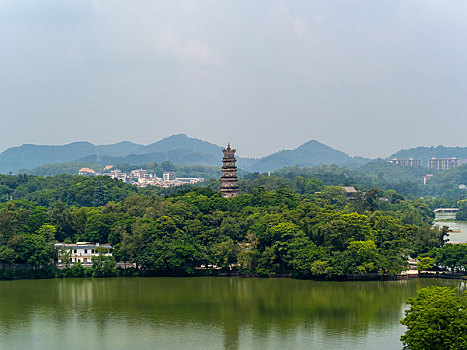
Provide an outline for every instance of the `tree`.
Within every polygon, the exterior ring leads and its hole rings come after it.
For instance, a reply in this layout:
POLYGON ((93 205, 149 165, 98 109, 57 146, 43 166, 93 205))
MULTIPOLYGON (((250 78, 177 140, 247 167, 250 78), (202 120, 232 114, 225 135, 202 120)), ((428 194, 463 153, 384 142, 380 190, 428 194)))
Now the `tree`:
POLYGON ((18 215, 15 211, 15 207, 13 203, 8 203, 9 205, 5 208, 0 210, 0 244, 6 244, 10 238, 14 236, 16 232, 18 224, 18 215))
POLYGON ((458 202, 459 209, 456 215, 456 220, 463 221, 467 221, 467 200, 462 200, 458 202))
POLYGON ((419 262, 417 264, 417 269, 419 272, 423 270, 429 270, 433 267, 435 263, 435 259, 430 257, 418 257, 419 262))
POLYGON ((113 257, 105 255, 105 251, 99 251, 99 254, 96 256, 92 256, 93 270, 93 277, 107 277, 115 275, 115 269, 116 263, 113 257))
POLYGON ((6 246, 1 246, 0 249, 0 263, 4 269, 5 265, 9 266, 10 264, 14 262, 15 255, 15 251, 12 249, 6 246))
POLYGON ((44 224, 38 229, 37 234, 38 234, 43 237, 44 237, 45 242, 50 243, 54 243, 55 241, 55 235, 57 231, 55 226, 47 224, 44 224))
POLYGON ((99 177, 95 182, 94 193, 94 199, 93 204, 96 206, 102 206, 106 204, 107 200, 107 196, 102 181, 103 180, 99 177))
POLYGON ((67 237, 74 237, 73 222, 73 218, 70 209, 66 207, 66 206, 63 202, 59 201, 54 206, 50 213, 52 221, 57 230, 55 236, 57 240, 61 242, 67 237))
POLYGON ((133 224, 132 229, 132 234, 130 234, 125 231, 122 234, 122 239, 120 249, 120 251, 124 256, 129 258, 129 261, 134 263, 137 270, 139 269, 140 265, 140 259, 143 251, 146 246, 144 237, 149 229, 148 224, 138 221, 133 224))
POLYGON ((51 264, 56 260, 56 252, 52 243, 47 243, 45 236, 37 234, 32 234, 30 235, 25 235, 19 244, 15 249, 16 255, 16 259, 21 263, 27 263, 31 265, 35 269, 41 266, 47 266, 51 264))
POLYGON ((439 232, 439 246, 442 247, 445 245, 448 240, 449 232, 449 227, 445 225, 443 225, 439 232))
POLYGON ((400 337, 405 349, 416 350, 427 350, 434 349, 438 350, 449 349, 454 350, 467 349, 467 320, 466 293, 461 297, 457 296, 455 289, 434 286, 419 290, 416 298, 409 298, 407 302, 411 305, 409 309, 405 311, 405 316, 400 322, 407 327, 406 333, 400 337))
POLYGON ((66 267, 64 268, 69 268, 72 254, 71 251, 71 249, 62 247, 63 248, 59 248, 58 253, 58 258, 61 263, 66 267))
POLYGON ((155 269, 161 271, 168 271, 177 273, 190 274, 194 273, 194 268, 199 265, 201 259, 199 252, 193 245, 180 243, 162 243, 159 241, 154 244, 152 256, 154 260, 153 264, 155 269))
POLYGON ((351 241, 346 252, 349 255, 348 260, 351 264, 348 268, 348 272, 355 273, 362 273, 360 274, 375 272, 377 271, 380 258, 377 248, 375 244, 372 240, 368 240, 364 241, 351 241))
POLYGON ((446 244, 443 248, 439 249, 439 253, 436 258, 437 265, 444 267, 448 267, 454 275, 456 270, 459 271, 465 270, 465 267, 467 264, 466 258, 467 254, 467 244, 446 244))
POLYGON ((317 196, 321 201, 323 205, 334 205, 337 207, 344 207, 347 202, 347 198, 344 189, 338 186, 326 186, 322 191, 317 194, 317 196))
POLYGON ((84 232, 83 236, 78 238, 86 241, 103 243, 107 243, 110 230, 110 221, 107 215, 103 214, 98 210, 94 209, 92 214, 88 218, 86 223, 84 232))
POLYGON ((215 244, 212 248, 213 262, 214 262, 225 270, 228 270, 231 265, 237 263, 237 256, 239 252, 239 245, 235 244, 233 240, 229 239, 228 240, 215 244))

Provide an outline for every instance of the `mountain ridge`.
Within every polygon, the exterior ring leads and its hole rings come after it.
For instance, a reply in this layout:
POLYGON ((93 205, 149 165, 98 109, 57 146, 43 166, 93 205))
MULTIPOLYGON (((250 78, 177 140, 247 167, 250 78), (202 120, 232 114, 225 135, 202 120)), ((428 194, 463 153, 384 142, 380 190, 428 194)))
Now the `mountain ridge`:
MULTIPOLYGON (((0 173, 15 172, 21 169, 30 169, 49 164, 71 162, 90 162, 98 164, 120 164, 124 163, 136 165, 148 163, 159 163, 167 161, 181 165, 196 165, 221 166, 222 147, 210 142, 196 138, 189 137, 185 134, 175 134, 147 145, 143 145, 128 141, 121 141, 113 144, 95 145, 86 141, 78 141, 58 146, 27 144, 10 148, 0 153, 0 173)), ((351 168, 356 168, 367 164, 372 159, 356 156, 352 157, 342 151, 335 149, 316 140, 312 139, 293 149, 282 150, 260 158, 249 158, 237 157, 237 164, 240 169, 251 172, 267 172, 291 166, 312 167, 317 165, 334 164, 351 168)), ((439 147, 420 147, 407 150, 401 150, 388 157, 387 160, 394 157, 405 158, 427 154, 435 150, 433 157, 448 154, 467 159, 467 147, 439 147)))

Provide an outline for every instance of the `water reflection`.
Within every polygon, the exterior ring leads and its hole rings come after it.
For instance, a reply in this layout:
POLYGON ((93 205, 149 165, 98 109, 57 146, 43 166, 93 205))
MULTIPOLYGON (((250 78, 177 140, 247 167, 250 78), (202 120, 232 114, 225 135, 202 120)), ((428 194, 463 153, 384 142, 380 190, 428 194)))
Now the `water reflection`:
POLYGON ((454 221, 456 215, 451 213, 437 213, 434 224, 441 227, 445 225, 452 229, 456 231, 449 234, 449 242, 454 243, 467 243, 467 222, 454 221))
POLYGON ((223 348, 227 349, 258 348, 310 348, 310 344, 317 347, 370 348, 386 337, 390 340, 386 345, 401 347, 398 338, 403 330, 398 323, 407 298, 415 295, 417 289, 433 284, 465 288, 465 283, 459 281, 418 279, 407 281, 365 282, 323 282, 282 279, 204 278, 115 278, 111 279, 73 279, 0 282, 0 347, 9 349, 29 347, 55 349, 62 348, 75 349, 86 347, 105 349, 136 348, 223 348))

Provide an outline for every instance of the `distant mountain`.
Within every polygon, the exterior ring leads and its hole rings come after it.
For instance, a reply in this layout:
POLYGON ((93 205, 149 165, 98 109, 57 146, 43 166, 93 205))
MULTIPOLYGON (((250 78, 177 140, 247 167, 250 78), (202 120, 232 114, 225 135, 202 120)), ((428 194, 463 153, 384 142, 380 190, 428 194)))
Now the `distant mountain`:
POLYGON ((71 162, 92 162, 98 164, 112 164, 121 163, 138 164, 154 162, 158 163, 166 161, 170 161, 176 164, 185 165, 194 164, 216 166, 221 164, 222 148, 214 144, 194 138, 190 138, 183 134, 168 137, 147 146, 137 144, 126 141, 114 144, 97 146, 87 142, 76 142, 59 146, 31 145, 25 145, 8 149, 0 154, 0 173, 15 172, 21 169, 32 169, 47 164, 71 162))
POLYGON ((427 167, 427 160, 433 157, 440 158, 447 158, 456 157, 462 160, 467 161, 467 147, 452 147, 438 146, 436 147, 419 147, 408 149, 401 150, 391 155, 388 159, 394 158, 405 159, 412 157, 415 159, 422 159, 422 166, 427 167))
POLYGON ((324 164, 334 164, 351 168, 355 168, 364 164, 371 160, 360 157, 355 157, 353 158, 341 151, 339 151, 323 144, 315 140, 311 140, 293 150, 283 150, 263 158, 249 166, 251 170, 262 172, 271 171, 285 167, 297 165, 304 167, 311 167, 324 164))
POLYGON ((194 164, 212 166, 221 166, 222 149, 220 146, 198 139, 189 137, 183 134, 179 134, 168 137, 149 145, 144 146, 133 153, 122 157, 105 155, 89 155, 79 160, 82 161, 93 162, 101 164, 112 164, 125 163, 132 164, 159 163, 169 161, 175 164, 182 165, 192 165, 194 164))
POLYGON ((87 142, 74 142, 69 144, 57 146, 41 145, 26 144, 19 147, 14 147, 6 150, 0 154, 0 172, 15 172, 23 168, 31 169, 42 165, 60 162, 65 162, 76 161, 89 155, 122 157, 134 152, 144 146, 135 144, 130 142, 121 142, 111 145, 105 145, 97 146, 87 142))
POLYGON ((194 138, 190 138, 184 134, 176 134, 146 146, 144 149, 137 154, 163 153, 177 151, 184 151, 196 153, 201 154, 218 154, 222 148, 216 145, 209 142, 194 138))
MULTIPOLYGON (((32 169, 48 164, 58 163, 75 162, 74 167, 79 163, 106 165, 104 164, 131 164, 136 165, 148 163, 161 163, 167 161, 180 165, 190 165, 221 166, 222 147, 199 139, 189 137, 183 134, 177 134, 145 146, 125 141, 114 144, 97 146, 87 142, 77 142, 59 146, 25 145, 8 149, 0 154, 0 172, 5 173, 10 171, 15 172, 21 169, 32 169)), ((238 157, 238 168, 253 172, 265 172, 296 165, 307 167, 324 164, 333 164, 353 168, 367 163, 369 159, 358 157, 351 157, 343 152, 336 150, 313 139, 293 150, 284 150, 260 159, 238 157)))
POLYGON ((103 154, 108 155, 121 156, 125 156, 131 154, 135 154, 139 152, 144 150, 146 146, 138 144, 133 143, 128 141, 123 141, 118 143, 113 144, 96 146, 103 154))

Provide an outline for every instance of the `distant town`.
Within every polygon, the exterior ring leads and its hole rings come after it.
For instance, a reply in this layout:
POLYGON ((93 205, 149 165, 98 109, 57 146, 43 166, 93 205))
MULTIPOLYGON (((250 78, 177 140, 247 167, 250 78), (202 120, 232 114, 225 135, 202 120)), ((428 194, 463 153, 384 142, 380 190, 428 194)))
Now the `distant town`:
POLYGON ((109 176, 130 184, 140 187, 154 186, 161 187, 171 187, 180 186, 186 184, 192 184, 204 181, 204 178, 177 178, 175 172, 163 172, 161 178, 157 177, 155 173, 148 173, 148 171, 144 169, 139 169, 131 170, 130 173, 125 173, 120 170, 115 168, 111 165, 107 165, 102 172, 98 172, 90 168, 81 168, 78 173, 79 175, 86 176, 109 176))
MULTIPOLYGON (((461 160, 455 157, 447 158, 439 158, 433 157, 427 161, 427 167, 431 169, 443 170, 447 170, 458 167, 462 164, 461 160)), ((406 166, 413 167, 421 167, 423 162, 419 159, 410 158, 406 159, 393 158, 388 161, 393 164, 406 166)))
MULTIPOLYGON (((440 170, 447 170, 459 167, 463 162, 455 157, 447 158, 439 158, 433 157, 428 160, 427 164, 427 168, 431 169, 440 170)), ((403 159, 393 158, 389 160, 389 163, 409 167, 413 167, 415 168, 422 167, 422 160, 413 158, 403 159)), ((426 185, 429 180, 435 175, 433 174, 425 174, 422 179, 423 184, 426 185)), ((465 184, 460 184, 458 188, 462 189, 466 188, 465 184)))

